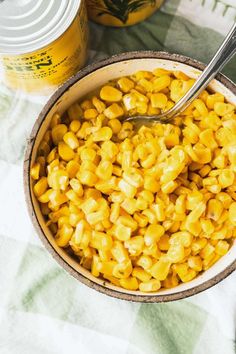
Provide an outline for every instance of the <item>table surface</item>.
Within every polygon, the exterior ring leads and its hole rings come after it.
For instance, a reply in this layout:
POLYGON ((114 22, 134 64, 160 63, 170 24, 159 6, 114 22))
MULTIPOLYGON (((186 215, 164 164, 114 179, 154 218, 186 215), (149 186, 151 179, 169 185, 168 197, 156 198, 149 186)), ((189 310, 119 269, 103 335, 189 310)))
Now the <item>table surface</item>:
MULTIPOLYGON (((23 194, 22 167, 24 150, 27 138, 38 114, 48 97, 28 97, 20 92, 11 92, 1 81, 0 86, 0 252, 0 354, 28 354, 76 353, 153 354, 188 354, 192 353, 225 354, 235 354, 236 312, 236 272, 216 286, 200 294, 185 300, 162 304, 136 304, 117 300, 98 293, 79 283, 65 272, 51 257, 40 243, 28 217, 23 194)), ((141 24, 128 28, 116 29, 90 24, 92 37, 89 54, 89 63, 117 53, 133 50, 164 50, 189 56, 207 63, 236 19, 236 0, 166 0, 162 9, 141 24)), ((236 82, 236 62, 234 58, 223 71, 236 82)))

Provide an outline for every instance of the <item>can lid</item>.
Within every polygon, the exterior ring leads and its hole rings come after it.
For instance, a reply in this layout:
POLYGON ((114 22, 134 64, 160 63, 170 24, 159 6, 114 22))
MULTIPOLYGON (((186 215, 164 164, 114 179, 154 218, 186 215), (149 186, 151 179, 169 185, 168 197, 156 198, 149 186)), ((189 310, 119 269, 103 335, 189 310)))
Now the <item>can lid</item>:
POLYGON ((70 25, 75 17, 80 5, 81 0, 9 0, 0 0, 0 54, 22 54, 32 52, 47 45, 59 37, 70 25))

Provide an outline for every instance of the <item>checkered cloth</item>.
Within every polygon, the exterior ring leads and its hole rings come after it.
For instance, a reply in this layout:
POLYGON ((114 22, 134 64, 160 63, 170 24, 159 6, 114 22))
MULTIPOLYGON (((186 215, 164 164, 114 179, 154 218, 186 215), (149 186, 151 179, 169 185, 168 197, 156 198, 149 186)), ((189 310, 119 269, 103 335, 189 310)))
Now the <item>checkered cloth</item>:
MULTIPOLYGON (((235 353, 236 313, 236 277, 235 273, 213 288, 191 298, 173 303, 157 304, 146 304, 130 303, 107 297, 81 284, 69 275, 56 263, 42 246, 30 222, 25 206, 22 183, 22 161, 27 138, 37 115, 46 99, 25 97, 19 92, 13 93, 1 83, 0 88, 0 281, 0 354, 65 354, 70 353, 91 354, 145 354, 231 354, 235 353)), ((154 50, 164 50, 187 55, 207 63, 236 18, 236 0, 167 0, 162 8, 146 21, 130 28, 117 29, 91 24, 92 39, 90 47, 90 62, 124 51, 149 49, 154 50)), ((236 81, 236 62, 234 58, 224 71, 231 79, 236 81)))

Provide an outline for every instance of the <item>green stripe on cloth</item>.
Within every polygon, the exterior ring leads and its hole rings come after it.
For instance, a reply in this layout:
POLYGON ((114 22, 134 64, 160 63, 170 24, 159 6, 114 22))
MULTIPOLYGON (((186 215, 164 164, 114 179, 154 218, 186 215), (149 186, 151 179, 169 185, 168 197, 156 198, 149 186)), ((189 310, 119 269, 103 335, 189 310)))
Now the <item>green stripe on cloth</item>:
POLYGON ((29 135, 36 118, 42 108, 42 105, 38 103, 33 103, 25 98, 24 98, 19 94, 14 95, 9 92, 1 92, 5 90, 0 87, 0 160, 2 160, 14 163, 20 163, 23 158, 26 140, 29 135))
MULTIPOLYGON (((213 56, 223 40, 223 36, 213 30, 209 29, 202 28, 179 16, 175 16, 170 24, 170 28, 166 37, 165 41, 165 45, 168 51, 188 56, 201 61, 207 64, 213 56)), ((236 81, 236 57, 234 57, 227 65, 222 72, 230 78, 231 80, 236 81)))
POLYGON ((8 311, 19 311, 43 314, 61 320, 99 331, 108 334, 126 338, 133 323, 140 305, 121 301, 107 297, 88 288, 66 273, 49 255, 47 251, 37 246, 30 245, 26 247, 25 244, 15 240, 0 237, 1 244, 0 253, 0 260, 7 254, 7 250, 12 250, 9 256, 10 262, 17 258, 17 254, 22 254, 22 261, 16 266, 17 273, 12 277, 5 273, 0 275, 6 279, 6 283, 11 284, 11 294, 8 299, 7 305, 8 311), (117 317, 115 322, 109 321, 115 306, 118 309, 121 317, 117 317), (106 303, 106 312, 104 312, 104 299, 106 303), (120 328, 117 332, 117 326, 120 328))
POLYGON ((140 348, 147 354, 157 353, 166 354, 188 354, 193 353, 195 345, 199 338, 204 326, 207 316, 206 312, 200 308, 190 303, 184 301, 171 304, 160 304, 156 305, 144 304, 141 306, 130 337, 131 343, 140 348))

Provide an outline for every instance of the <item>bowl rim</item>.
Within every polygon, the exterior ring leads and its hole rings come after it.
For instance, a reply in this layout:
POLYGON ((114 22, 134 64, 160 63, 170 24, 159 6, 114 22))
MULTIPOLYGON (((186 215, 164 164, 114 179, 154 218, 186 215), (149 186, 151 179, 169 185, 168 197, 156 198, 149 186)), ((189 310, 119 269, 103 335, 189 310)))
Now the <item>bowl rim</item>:
MULTIPOLYGON (((228 276, 236 269, 236 259, 224 269, 213 277, 189 289, 170 294, 157 294, 153 295, 125 293, 125 289, 122 289, 123 293, 105 286, 106 282, 102 285, 96 283, 74 269, 58 254, 45 235, 37 217, 33 204, 30 188, 30 167, 35 140, 43 122, 48 113, 65 92, 78 81, 91 73, 108 65, 124 61, 139 59, 163 59, 182 63, 193 67, 199 70, 203 70, 207 66, 199 61, 183 55, 169 53, 162 51, 133 51, 114 55, 109 58, 91 64, 83 68, 61 85, 49 99, 42 109, 37 118, 31 131, 30 137, 27 140, 27 146, 25 152, 23 168, 23 175, 24 193, 28 211, 30 218, 36 232, 47 250, 57 262, 64 269, 72 276, 84 284, 95 290, 112 297, 124 300, 136 302, 151 303, 168 302, 183 299, 197 294, 215 285, 228 276)), ((215 78, 220 82, 236 96, 236 85, 227 77, 220 73, 215 78)))

